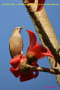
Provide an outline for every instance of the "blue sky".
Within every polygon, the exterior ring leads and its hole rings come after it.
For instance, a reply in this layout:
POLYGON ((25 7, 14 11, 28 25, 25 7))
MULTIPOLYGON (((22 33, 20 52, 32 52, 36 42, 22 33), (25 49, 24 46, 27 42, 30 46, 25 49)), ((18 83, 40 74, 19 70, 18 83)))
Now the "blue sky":
MULTIPOLYGON (((54 75, 48 73, 40 72, 38 77, 35 79, 25 82, 21 83, 19 80, 19 78, 15 78, 11 73, 9 70, 10 66, 9 61, 10 63, 11 56, 10 58, 9 47, 9 39, 11 35, 13 30, 15 27, 24 25, 25 28, 21 31, 23 32, 21 32, 24 43, 24 53, 25 53, 29 43, 28 40, 29 40, 27 32, 24 30, 28 29, 33 30, 36 34, 34 26, 30 18, 29 14, 28 14, 26 9, 25 6, 1 6, 1 3, 19 3, 23 1, 21 0, 22 1, 18 0, 0 0, 0 90, 14 90, 12 89, 17 90, 34 90, 32 89, 37 90, 35 89, 41 90, 39 89, 45 90, 44 86, 45 87, 57 87, 57 90, 59 90, 59 87, 56 81, 56 79, 54 75)), ((45 6, 46 11, 53 27, 57 36, 57 37, 60 42, 60 6, 45 6)), ((49 62, 47 58, 43 58, 45 59, 38 60, 40 61, 38 62, 41 67, 50 67, 50 66, 49 62)), ((60 5, 60 0, 46 0, 46 3, 59 3, 60 5)), ((38 36, 36 33, 38 40, 39 40, 38 36)), ((56 89, 52 89, 50 90, 54 90, 56 89)))

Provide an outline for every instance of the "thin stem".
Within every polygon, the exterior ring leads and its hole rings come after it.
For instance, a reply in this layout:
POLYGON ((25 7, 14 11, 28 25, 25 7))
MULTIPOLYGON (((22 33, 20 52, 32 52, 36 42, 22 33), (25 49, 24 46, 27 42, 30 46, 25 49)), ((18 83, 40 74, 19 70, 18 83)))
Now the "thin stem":
POLYGON ((47 72, 53 74, 60 74, 59 70, 57 69, 46 68, 42 67, 38 67, 27 64, 26 63, 24 67, 27 69, 27 68, 30 69, 35 70, 33 71, 38 71, 47 72))

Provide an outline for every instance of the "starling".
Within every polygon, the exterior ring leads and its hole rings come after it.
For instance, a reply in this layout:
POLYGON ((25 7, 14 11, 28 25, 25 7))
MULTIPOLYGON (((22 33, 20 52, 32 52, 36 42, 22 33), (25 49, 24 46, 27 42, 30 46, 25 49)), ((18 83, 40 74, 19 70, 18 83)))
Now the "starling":
POLYGON ((10 53, 12 58, 18 55, 19 54, 23 54, 23 42, 20 32, 21 34, 21 29, 25 27, 23 26, 21 27, 16 27, 13 31, 12 35, 9 41, 9 47, 10 53))

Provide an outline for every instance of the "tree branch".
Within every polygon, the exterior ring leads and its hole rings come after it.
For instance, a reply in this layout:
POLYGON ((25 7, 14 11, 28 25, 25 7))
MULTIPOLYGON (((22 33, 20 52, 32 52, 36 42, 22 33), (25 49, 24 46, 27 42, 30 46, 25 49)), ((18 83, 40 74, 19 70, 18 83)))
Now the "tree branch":
POLYGON ((31 70, 38 71, 47 72, 53 74, 60 74, 59 70, 57 69, 53 69, 41 67, 32 66, 32 65, 27 64, 23 66, 25 67, 23 68, 29 69, 33 69, 31 70))
MULTIPOLYGON (((51 24, 46 13, 45 9, 44 8, 39 12, 34 11, 35 10, 37 6, 35 5, 36 6, 31 5, 33 6, 29 5, 31 6, 27 5, 25 5, 33 22, 35 26, 36 30, 43 45, 44 45, 50 49, 52 53, 55 57, 58 62, 57 68, 60 72, 60 57, 58 51, 60 47, 59 41, 57 39, 56 34, 55 34, 51 24), (33 11, 32 13, 31 8, 33 8, 33 11)), ((54 67, 55 63, 54 59, 52 57, 48 57, 49 60, 52 67, 52 68, 56 68, 54 67)), ((60 85, 60 75, 56 75, 56 78, 59 85, 60 85)), ((25 1, 29 1, 28 0, 24 0, 24 2, 25 4, 25 1)), ((38 0, 36 0, 36 1, 37 1, 38 0)))

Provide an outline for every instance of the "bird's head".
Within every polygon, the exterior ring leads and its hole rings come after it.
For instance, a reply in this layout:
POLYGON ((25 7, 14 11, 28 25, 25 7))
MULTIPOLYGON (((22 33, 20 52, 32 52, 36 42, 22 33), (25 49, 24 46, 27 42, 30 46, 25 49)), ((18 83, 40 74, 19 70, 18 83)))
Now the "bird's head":
POLYGON ((16 27, 13 32, 13 33, 16 32, 21 32, 21 30, 25 27, 23 26, 19 27, 16 27))

